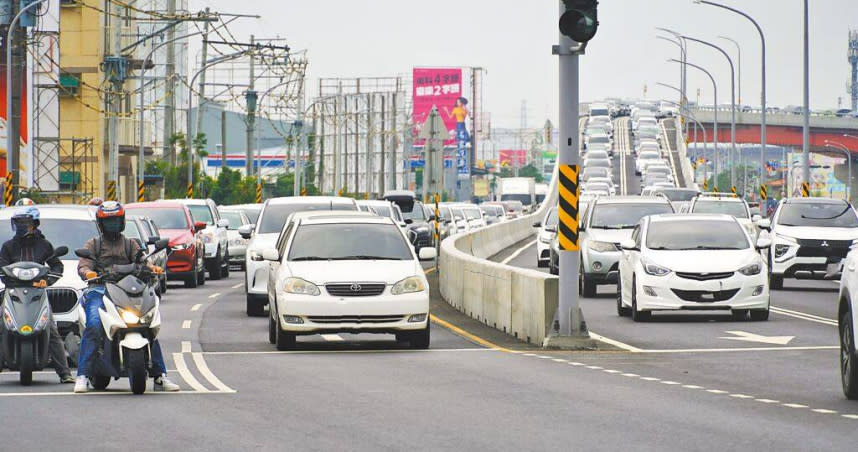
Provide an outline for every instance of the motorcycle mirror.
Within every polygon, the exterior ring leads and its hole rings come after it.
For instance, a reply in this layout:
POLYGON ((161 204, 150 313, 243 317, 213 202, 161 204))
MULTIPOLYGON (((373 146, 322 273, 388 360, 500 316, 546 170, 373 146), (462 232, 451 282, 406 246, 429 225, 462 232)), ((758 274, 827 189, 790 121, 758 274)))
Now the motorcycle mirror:
POLYGON ((159 236, 150 236, 147 242, 148 245, 154 245, 159 241, 161 240, 161 237, 159 236))
POLYGON ((91 258, 92 256, 91 252, 87 249, 83 248, 79 249, 75 249, 75 255, 80 258, 91 258))
POLYGON ((160 239, 155 242, 154 244, 156 251, 159 251, 167 248, 169 244, 169 240, 165 238, 164 239, 160 239))
POLYGON ((69 250, 67 246, 60 246, 54 250, 53 257, 58 258, 64 256, 68 254, 69 250))

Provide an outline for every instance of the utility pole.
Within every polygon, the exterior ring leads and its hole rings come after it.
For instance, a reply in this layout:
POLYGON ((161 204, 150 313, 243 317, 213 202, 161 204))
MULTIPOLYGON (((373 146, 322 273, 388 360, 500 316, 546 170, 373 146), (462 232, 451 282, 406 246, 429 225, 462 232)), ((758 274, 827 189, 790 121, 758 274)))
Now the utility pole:
POLYGON ((119 158, 118 121, 122 106, 122 93, 127 67, 127 60, 123 58, 119 51, 121 43, 121 28, 122 6, 118 4, 109 7, 114 14, 106 19, 111 24, 110 35, 110 56, 105 63, 105 72, 111 91, 108 97, 109 109, 108 126, 109 166, 106 199, 111 200, 120 200, 122 195, 118 182, 118 162, 119 158))
POLYGON ((227 168, 227 122, 227 114, 226 110, 222 110, 221 113, 221 165, 222 168, 227 168))
MULTIPOLYGON (((165 59, 165 91, 163 141, 165 156, 170 165, 175 167, 177 163, 175 148, 171 143, 175 128, 175 96, 176 92, 175 88, 176 84, 175 49, 175 27, 170 27, 167 32, 167 45, 165 59)), ((166 0, 167 15, 171 17, 175 16, 176 10, 176 0, 166 0)))
POLYGON ((809 88, 809 6, 808 0, 804 0, 803 35, 803 116, 803 144, 802 149, 803 155, 802 182, 806 184, 810 184, 810 135, 809 137, 810 123, 809 88))
POLYGON ((24 49, 26 48, 26 26, 30 25, 24 23, 26 11, 34 12, 35 4, 23 5, 16 1, 12 1, 10 5, 11 9, 10 16, 11 22, 6 37, 7 54, 5 59, 7 80, 6 86, 9 102, 6 113, 7 117, 7 171, 6 188, 4 196, 6 206, 11 205, 18 196, 21 180, 20 150, 22 95, 24 80, 23 76, 26 70, 26 58, 24 49), (14 18, 21 21, 17 23, 14 18), (20 7, 29 8, 25 10, 20 7))
POLYGON ((368 92, 367 97, 367 107, 366 130, 366 143, 365 166, 365 177, 366 199, 370 199, 372 192, 372 188, 374 180, 373 174, 372 149, 374 142, 374 137, 372 129, 372 115, 374 103, 374 95, 368 92))
POLYGON ((396 181, 396 177, 397 161, 396 156, 397 138, 397 118, 398 114, 397 105, 397 93, 394 92, 391 101, 391 109, 392 115, 391 122, 390 145, 390 151, 391 153, 389 161, 390 168, 389 169, 389 186, 391 190, 395 190, 397 188, 396 181))
MULTIPOLYGON (((252 175, 252 166, 256 111, 256 100, 257 94, 255 90, 255 55, 251 53, 249 73, 249 85, 246 94, 247 107, 246 142, 246 160, 245 165, 246 175, 252 175)), ((251 46, 255 44, 255 40, 254 35, 250 35, 250 42, 251 46)))
POLYGON ((380 99, 381 103, 380 107, 380 124, 379 131, 380 129, 379 139, 380 161, 378 183, 378 193, 379 197, 383 196, 385 190, 386 152, 386 136, 387 132, 386 125, 387 127, 386 118, 386 99, 387 95, 383 93, 380 99))
MULTIPOLYGON (((206 21, 204 25, 203 39, 201 53, 201 70, 199 82, 198 106, 196 113, 196 128, 194 129, 195 135, 202 133, 202 125, 204 118, 204 109, 206 101, 205 95, 206 69, 205 65, 208 60, 208 39, 210 22, 206 21)), ((210 13, 210 8, 206 7, 205 12, 207 18, 210 13)))
POLYGON ((360 136, 359 132, 360 124, 360 96, 357 95, 353 97, 355 102, 354 123, 355 128, 354 139, 354 192, 356 196, 360 189, 359 180, 359 166, 360 136))

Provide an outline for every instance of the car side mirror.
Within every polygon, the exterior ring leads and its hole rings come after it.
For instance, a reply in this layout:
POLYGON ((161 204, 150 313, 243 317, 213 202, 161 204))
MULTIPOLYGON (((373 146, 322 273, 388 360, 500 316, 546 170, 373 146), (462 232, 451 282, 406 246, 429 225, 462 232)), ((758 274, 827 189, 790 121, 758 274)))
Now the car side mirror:
POLYGON ((759 238, 756 243, 756 247, 758 250, 767 249, 771 247, 772 243, 771 239, 765 238, 759 238))
POLYGON ((207 224, 205 222, 201 222, 197 221, 198 222, 194 222, 194 230, 195 232, 199 232, 203 230, 207 227, 207 224))
POLYGON ((541 226, 541 222, 535 222, 531 225, 535 228, 540 228, 541 226))
POLYGON ((636 244, 634 240, 628 239, 626 240, 625 240, 620 243, 620 247, 624 250, 632 251, 637 250, 636 244))
POLYGON ((80 249, 76 249, 75 251, 75 255, 80 258, 91 258, 92 256, 91 252, 87 249, 86 248, 82 248, 80 249))
POLYGON ((435 221, 436 218, 434 214, 433 214, 429 216, 428 221, 435 221))
POLYGON ((409 225, 413 223, 413 220, 411 219, 406 219, 404 220, 405 224, 409 225))
POLYGON ((169 245, 169 239, 165 238, 162 239, 160 238, 153 243, 152 244, 154 245, 156 252, 159 251, 166 249, 169 245))
POLYGON ((229 220, 225 219, 219 219, 216 224, 220 228, 228 228, 229 226, 229 220))
POLYGON ((68 247, 64 246, 60 246, 54 250, 53 255, 54 258, 58 258, 66 255, 69 251, 68 247))
POLYGON ((752 222, 757 223, 761 220, 762 220, 762 216, 758 214, 754 214, 753 216, 752 214, 752 222))
POLYGON ((771 220, 767 219, 762 219, 756 222, 756 223, 759 228, 765 230, 771 230, 771 220))
POLYGON ((557 231, 557 227, 555 226, 547 226, 543 229, 547 232, 552 233, 556 233, 557 231))
POLYGON ((238 232, 241 237, 245 239, 250 239, 252 235, 255 225, 253 224, 249 224, 247 225, 243 225, 238 228, 238 232))
POLYGON ((420 261, 427 261, 434 260, 437 256, 437 250, 432 247, 422 247, 418 253, 418 257, 420 261))
POLYGON ((263 250, 262 255, 262 259, 266 261, 279 261, 280 258, 279 251, 275 249, 271 248, 272 249, 267 249, 263 250))

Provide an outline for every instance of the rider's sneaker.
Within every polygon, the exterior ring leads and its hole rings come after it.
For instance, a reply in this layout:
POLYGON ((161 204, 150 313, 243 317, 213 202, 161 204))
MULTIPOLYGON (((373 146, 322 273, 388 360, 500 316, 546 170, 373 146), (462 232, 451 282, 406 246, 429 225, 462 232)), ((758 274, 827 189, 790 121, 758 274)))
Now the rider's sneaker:
POLYGON ((66 374, 59 377, 61 385, 62 384, 67 384, 76 383, 76 382, 75 378, 70 375, 72 374, 66 374))
POLYGON ((74 393, 86 393, 88 390, 88 380, 86 376, 78 376, 75 380, 74 393))
POLYGON ((163 376, 159 376, 154 379, 154 390, 157 391, 176 392, 180 390, 180 387, 176 384, 172 382, 167 378, 163 376))

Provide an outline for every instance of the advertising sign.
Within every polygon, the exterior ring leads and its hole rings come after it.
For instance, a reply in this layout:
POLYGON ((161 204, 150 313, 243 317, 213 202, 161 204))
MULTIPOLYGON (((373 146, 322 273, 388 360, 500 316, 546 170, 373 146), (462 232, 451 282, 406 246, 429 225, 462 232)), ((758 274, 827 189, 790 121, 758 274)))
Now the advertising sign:
MULTIPOLYGON (((413 90, 412 94, 413 104, 412 117, 417 129, 414 136, 420 136, 420 128, 425 123, 433 107, 437 107, 446 128, 450 131, 449 136, 444 142, 444 146, 452 146, 456 147, 457 172, 461 175, 466 175, 470 173, 468 154, 470 136, 467 126, 470 116, 468 108, 468 99, 463 96, 462 68, 413 68, 413 90)), ((415 145, 424 145, 425 140, 417 139, 415 145)))
MULTIPOLYGON (((24 80, 22 80, 21 96, 20 133, 20 149, 18 166, 20 171, 19 176, 19 185, 25 187, 30 185, 30 178, 28 177, 31 171, 30 165, 29 150, 28 125, 30 121, 29 107, 28 103, 27 94, 28 93, 26 75, 27 71, 25 71, 24 80)), ((0 58, 0 157, 4 160, 8 158, 7 139, 8 130, 6 113, 9 100, 6 90, 6 69, 5 58, 0 58)), ((6 39, 0 40, 0 54, 6 56, 6 39)), ((6 173, 6 162, 4 161, 0 174, 5 177, 6 173)))
POLYGON ((520 168, 527 165, 527 150, 499 150, 499 159, 501 167, 502 166, 516 167, 520 168))

